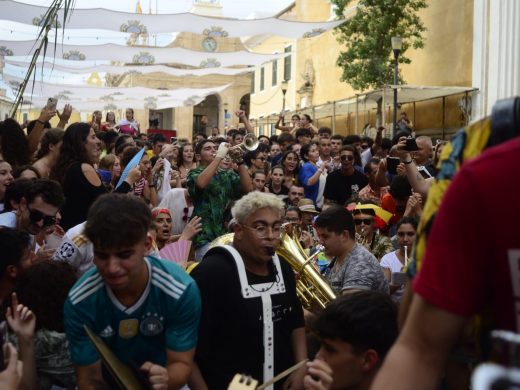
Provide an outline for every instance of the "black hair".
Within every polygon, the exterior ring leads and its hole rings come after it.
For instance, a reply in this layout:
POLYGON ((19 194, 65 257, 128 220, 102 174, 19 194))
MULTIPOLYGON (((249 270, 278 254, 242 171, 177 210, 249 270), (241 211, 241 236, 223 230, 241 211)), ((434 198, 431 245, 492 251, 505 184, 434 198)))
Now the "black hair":
POLYGON ((87 237, 93 244, 96 249, 122 248, 129 247, 145 239, 152 222, 152 215, 150 210, 143 200, 135 196, 127 194, 123 194, 111 193, 100 196, 93 204, 89 210, 84 232, 87 237))
POLYGON ((355 134, 350 134, 352 135, 347 135, 343 140, 343 145, 352 145, 355 143, 361 143, 361 141, 362 141, 360 136, 355 134))
POLYGON ((127 134, 120 134, 116 140, 115 139, 114 147, 117 155, 119 153, 118 150, 121 146, 127 143, 127 139, 132 138, 133 138, 131 135, 127 134))
POLYGON ((264 171, 260 170, 255 170, 252 174, 252 179, 254 179, 255 178, 257 174, 263 174, 265 177, 266 173, 264 171))
POLYGON ((232 138, 233 142, 235 140, 237 136, 242 135, 240 136, 245 136, 245 134, 246 134, 244 130, 239 129, 236 133, 233 133, 232 138))
POLYGON ((35 315, 36 319, 36 330, 41 329, 45 329, 63 333, 64 329, 63 307, 69 291, 77 280, 76 271, 73 266, 66 262, 52 261, 44 261, 34 264, 22 272, 19 278, 17 278, 15 290, 20 302, 31 309, 35 315))
POLYGON ((407 137, 411 135, 411 133, 407 131, 399 130, 392 138, 391 143, 392 141, 392 145, 396 145, 401 137, 407 137))
POLYGON ((331 302, 316 319, 313 325, 313 330, 321 340, 340 340, 350 344, 356 353, 361 353, 369 349, 376 350, 380 364, 395 341, 398 335, 397 316, 397 308, 388 295, 375 291, 360 291, 338 297, 331 302))
POLYGON ((11 211, 14 209, 13 205, 18 205, 22 197, 24 197, 27 190, 31 184, 33 180, 25 178, 18 178, 11 182, 11 184, 6 188, 4 196, 4 212, 11 211))
POLYGON ((231 129, 227 131, 226 135, 233 138, 234 136, 238 131, 237 129, 231 129))
POLYGON ((299 218, 301 219, 302 215, 302 211, 296 206, 288 206, 285 214, 290 211, 294 211, 297 212, 299 218))
POLYGON ((29 147, 27 139, 19 123, 15 120, 11 118, 7 118, 2 122, 0 122, 0 148, 4 160, 10 163, 12 167, 28 164, 30 163, 29 147))
POLYGON ((302 117, 306 117, 307 121, 310 123, 314 122, 313 121, 311 117, 309 116, 311 115, 306 114, 302 114, 302 117))
POLYGON ((13 174, 12 174, 14 179, 20 178, 21 175, 24 171, 29 170, 35 173, 36 174, 36 178, 41 178, 40 172, 33 166, 29 164, 24 165, 18 166, 13 169, 13 174))
POLYGON ((395 199, 403 200, 412 195, 412 189, 407 177, 396 175, 392 180, 390 184, 389 191, 390 195, 395 199))
POLYGON ((65 132, 63 138, 63 142, 60 149, 60 154, 59 158, 51 172, 51 177, 63 183, 66 171, 75 162, 90 163, 89 158, 86 151, 85 144, 91 129, 90 124, 82 122, 77 122, 70 125, 65 132))
POLYGON ((326 133, 330 135, 332 134, 332 130, 328 127, 320 127, 318 130, 318 134, 325 133, 326 133))
POLYGON ((151 140, 153 145, 154 145, 159 142, 166 142, 166 137, 161 133, 156 133, 152 135, 151 140))
POLYGON ((356 238, 355 237, 355 227, 353 218, 351 214, 344 207, 337 205, 333 205, 320 213, 315 221, 315 226, 321 228, 327 229, 329 231, 339 234, 346 230, 348 231, 352 239, 356 238))
POLYGON ((211 143, 215 144, 214 140, 204 139, 200 141, 195 145, 194 151, 196 155, 200 155, 203 148, 206 143, 211 143))
POLYGON ((24 196, 28 204, 33 203, 36 198, 40 196, 44 202, 51 205, 56 207, 61 208, 65 202, 65 198, 60 184, 56 181, 44 178, 29 180, 29 185, 25 192, 24 196))
MULTIPOLYGON (((38 124, 38 120, 32 120, 27 123, 27 135, 29 135, 33 130, 36 124, 37 122, 38 124)), ((51 125, 49 121, 47 121, 43 124, 43 128, 46 129, 50 129, 51 127, 51 125)))
POLYGON ((304 162, 308 162, 309 161, 308 154, 310 150, 313 145, 316 146, 316 143, 310 142, 312 143, 305 144, 301 146, 300 153, 300 157, 304 162))
POLYGON ((331 136, 331 140, 341 140, 343 143, 343 136, 339 134, 336 134, 331 136))
POLYGON ((258 138, 259 141, 261 138, 264 138, 268 140, 269 142, 269 146, 271 143, 271 142, 270 138, 265 135, 260 135, 258 138))
POLYGON ((142 148, 141 148, 137 146, 129 146, 129 147, 125 149, 121 157, 120 164, 122 169, 124 169, 132 159, 142 148))
POLYGON ((396 225, 396 230, 398 230, 400 226, 404 224, 411 224, 416 232, 418 227, 418 223, 417 219, 409 216, 405 216, 398 221, 396 225))
POLYGON ((0 227, 0 253, 2 254, 0 257, 0 279, 4 276, 6 269, 9 265, 13 265, 17 266, 22 258, 26 250, 30 250, 31 242, 30 234, 24 231, 7 227, 0 227))
POLYGON ((40 146, 35 157, 36 160, 40 159, 48 154, 50 150, 50 146, 59 144, 62 140, 64 135, 64 130, 59 128, 54 128, 48 130, 42 137, 40 142, 40 146))
POLYGON ((361 141, 362 143, 365 142, 367 143, 369 147, 372 147, 374 143, 374 141, 371 137, 367 136, 363 136, 362 138, 361 136, 361 141))
POLYGON ((279 143, 279 136, 275 134, 274 134, 269 137, 270 142, 271 146, 273 143, 279 143))
POLYGON ((382 139, 381 144, 381 149, 384 150, 389 151, 391 149, 392 145, 392 141, 388 138, 386 138, 386 137, 382 139))
POLYGON ((307 136, 308 137, 312 137, 312 134, 310 129, 306 128, 297 128, 295 132, 295 138, 298 139, 299 137, 303 137, 307 136))

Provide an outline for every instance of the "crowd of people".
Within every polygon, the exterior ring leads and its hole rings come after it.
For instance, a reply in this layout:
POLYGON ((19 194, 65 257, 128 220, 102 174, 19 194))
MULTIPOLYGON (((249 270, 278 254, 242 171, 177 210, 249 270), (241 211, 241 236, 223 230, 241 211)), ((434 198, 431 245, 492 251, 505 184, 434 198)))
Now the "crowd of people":
MULTIPOLYGON (((98 335, 123 363, 131 367, 155 389, 226 389, 236 373, 244 373, 264 383, 301 360, 311 360, 268 389, 369 389, 398 335, 398 309, 409 305, 406 270, 412 258, 418 226, 445 142, 421 135, 411 143, 411 122, 407 121, 392 139, 383 137, 384 127, 377 129, 375 138, 333 134, 330 128, 314 126, 309 115, 293 115, 290 127, 278 122, 279 135, 250 137, 254 130, 243 111, 235 112, 240 125, 222 134, 216 129, 209 138, 204 132, 169 144, 163 134, 143 134, 131 108, 118 124, 113 113, 94 112, 91 121, 68 124, 73 107, 66 105, 60 113, 46 108, 24 130, 13 118, 0 122, 0 300, 9 329, 6 368, 0 375, 2 389, 112 388, 115 378, 107 373, 88 332, 98 335), (323 279, 337 296, 323 309, 299 300, 298 272, 276 252, 283 236, 289 234, 299 244, 323 279), (192 250, 187 258, 176 261, 161 259, 160 251, 173 242, 190 241, 192 250), (56 115, 60 121, 55 129, 48 122, 56 115)), ((446 297, 446 271, 451 265, 442 233, 432 234, 445 268, 433 270, 444 282, 421 274, 416 281, 417 293, 424 298, 411 307, 412 321, 420 322, 419 313, 434 317, 427 301, 463 317, 474 313, 476 305, 458 307, 446 297)), ((414 331, 406 327, 384 368, 377 389, 392 381, 390 369, 405 375, 397 360, 402 355, 411 370, 414 351, 407 350, 414 331)), ((433 388, 443 373, 436 365, 424 387, 419 380, 413 388, 433 388)), ((451 338, 463 322, 445 315, 451 338)), ((457 194, 451 194, 451 209, 461 201, 457 194)), ((455 222, 449 232, 457 235, 455 222)), ((432 269, 433 259, 424 268, 432 269)))

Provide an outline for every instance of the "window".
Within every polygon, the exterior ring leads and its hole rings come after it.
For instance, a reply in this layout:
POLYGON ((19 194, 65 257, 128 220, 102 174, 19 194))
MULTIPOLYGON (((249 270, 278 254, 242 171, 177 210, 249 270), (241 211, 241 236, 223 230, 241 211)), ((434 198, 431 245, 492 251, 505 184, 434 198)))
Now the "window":
MULTIPOLYGON (((284 80, 289 81, 291 78, 291 69, 292 55, 289 55, 284 58, 284 80)), ((284 50, 284 52, 289 53, 292 51, 292 46, 287 46, 284 50)))
POLYGON ((276 131, 275 124, 271 124, 270 127, 271 125, 271 130, 270 135, 275 135, 276 133, 276 131))
POLYGON ((254 72, 252 73, 251 86, 251 94, 254 94, 255 92, 255 80, 256 72, 254 72))
POLYGON ((264 90, 265 72, 265 68, 263 66, 260 70, 260 83, 259 90, 262 91, 264 90))
POLYGON ((272 86, 276 86, 277 84, 277 76, 278 60, 274 60, 272 64, 272 86))
POLYGON ((264 126, 260 126, 259 129, 259 135, 264 135, 264 126))

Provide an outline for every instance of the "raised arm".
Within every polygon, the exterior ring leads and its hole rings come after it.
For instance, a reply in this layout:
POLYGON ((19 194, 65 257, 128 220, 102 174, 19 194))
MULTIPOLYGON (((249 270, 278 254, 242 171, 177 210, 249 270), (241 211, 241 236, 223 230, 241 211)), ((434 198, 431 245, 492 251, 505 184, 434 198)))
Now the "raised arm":
POLYGON ((406 147, 406 138, 402 137, 397 145, 397 151, 402 163, 404 164, 407 178, 414 191, 420 194, 425 198, 426 198, 430 187, 434 179, 432 178, 425 179, 420 173, 417 168, 409 152, 403 149, 406 147))
POLYGON ((211 163, 197 176, 195 183, 197 188, 202 189, 206 188, 217 171, 222 160, 222 159, 226 157, 229 148, 229 144, 225 143, 220 143, 215 157, 211 163))
POLYGON ((56 113, 56 111, 48 109, 45 106, 42 110, 31 132, 27 137, 29 152, 32 156, 36 150, 41 139, 44 133, 44 127, 45 123, 49 121, 56 113))

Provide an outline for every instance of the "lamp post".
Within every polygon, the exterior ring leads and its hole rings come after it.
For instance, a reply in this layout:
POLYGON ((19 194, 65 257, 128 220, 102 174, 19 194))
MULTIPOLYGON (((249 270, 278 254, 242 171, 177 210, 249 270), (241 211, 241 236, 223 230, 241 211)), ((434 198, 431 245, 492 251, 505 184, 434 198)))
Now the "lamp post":
POLYGON ((223 105, 224 109, 224 114, 225 112, 224 119, 224 131, 226 131, 228 124, 227 119, 228 119, 227 115, 228 111, 228 104, 226 101, 223 105))
POLYGON ((288 87, 288 82, 285 80, 284 79, 281 83, 281 88, 283 96, 282 111, 282 126, 286 125, 285 124, 284 122, 285 108, 285 98, 288 87))
POLYGON ((398 58, 402 48, 402 37, 392 37, 391 40, 392 49, 394 54, 394 79, 393 102, 393 134, 395 137, 397 130, 397 96, 398 90, 397 92, 398 76, 398 58))

